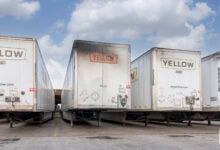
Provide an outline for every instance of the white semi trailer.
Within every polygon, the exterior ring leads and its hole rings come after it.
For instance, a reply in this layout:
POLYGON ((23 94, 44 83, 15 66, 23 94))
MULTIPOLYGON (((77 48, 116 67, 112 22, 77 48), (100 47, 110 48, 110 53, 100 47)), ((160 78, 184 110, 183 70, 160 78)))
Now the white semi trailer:
POLYGON ((203 110, 206 111, 220 111, 220 52, 218 52, 211 55, 202 58, 202 78, 203 88, 202 92, 203 100, 203 110))
POLYGON ((202 91, 201 82, 201 53, 198 51, 191 51, 174 49, 154 47, 137 58, 131 62, 131 110, 125 113, 122 118, 123 122, 126 120, 144 120, 147 126, 148 119, 155 120, 166 120, 168 125, 170 120, 174 119, 178 119, 181 121, 187 118, 189 120, 188 124, 191 125, 191 116, 195 115, 195 112, 202 111, 202 99, 201 95, 202 91))
POLYGON ((132 100, 132 104, 131 106, 133 110, 141 110, 164 111, 190 111, 188 110, 198 111, 202 110, 202 99, 201 94, 202 90, 201 83, 201 53, 197 51, 175 50, 176 49, 159 48, 155 47, 145 53, 136 59, 131 63, 131 80, 132 90, 131 94, 132 100))
POLYGON ((124 44, 117 44, 97 42, 77 40, 75 40, 73 46, 67 70, 62 93, 62 104, 63 118, 71 121, 71 125, 73 122, 73 120, 83 118, 89 118, 95 116, 100 119, 99 115, 100 111, 107 110, 111 110, 130 109, 131 105, 130 96, 130 45, 124 44))
POLYGON ((11 127, 14 120, 26 120, 31 118, 35 121, 41 121, 52 118, 52 112, 54 109, 54 93, 51 81, 49 76, 44 62, 37 42, 34 38, 7 37, 0 37, 0 113, 6 115, 11 121, 11 127))

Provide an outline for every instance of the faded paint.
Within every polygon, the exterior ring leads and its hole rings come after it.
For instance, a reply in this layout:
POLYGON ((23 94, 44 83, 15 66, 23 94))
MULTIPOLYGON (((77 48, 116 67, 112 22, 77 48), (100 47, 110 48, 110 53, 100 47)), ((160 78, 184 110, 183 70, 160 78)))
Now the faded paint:
POLYGON ((126 85, 130 85, 130 78, 129 74, 130 70, 130 45, 117 44, 103 43, 99 42, 81 41, 78 40, 74 42, 73 48, 67 70, 63 89, 62 94, 62 110, 68 110, 82 108, 93 108, 102 109, 106 108, 115 109, 126 109, 130 108, 130 88, 126 85))

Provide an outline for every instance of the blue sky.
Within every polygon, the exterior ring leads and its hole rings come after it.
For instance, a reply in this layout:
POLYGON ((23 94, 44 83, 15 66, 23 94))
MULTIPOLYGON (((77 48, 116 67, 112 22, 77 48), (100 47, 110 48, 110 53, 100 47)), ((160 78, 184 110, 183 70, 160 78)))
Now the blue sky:
POLYGON ((72 44, 74 39, 90 40, 119 43, 127 43, 131 44, 132 52, 132 59, 133 59, 152 47, 158 46, 162 47, 183 49, 190 50, 201 50, 203 56, 213 53, 220 50, 220 1, 218 0, 139 0, 63 0, 0 0, 0 35, 7 36, 35 37, 38 41, 55 88, 61 88, 63 83, 66 68, 72 44))

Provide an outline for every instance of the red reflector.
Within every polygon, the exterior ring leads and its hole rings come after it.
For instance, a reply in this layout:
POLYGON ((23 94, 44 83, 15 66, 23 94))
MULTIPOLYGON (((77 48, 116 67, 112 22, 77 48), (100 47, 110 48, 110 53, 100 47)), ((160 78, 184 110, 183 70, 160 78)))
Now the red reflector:
POLYGON ((129 89, 131 88, 131 85, 126 85, 126 88, 129 89))
POLYGON ((198 90, 198 93, 201 94, 203 92, 200 90, 198 90))
POLYGON ((38 90, 35 88, 29 88, 29 92, 36 92, 38 90))

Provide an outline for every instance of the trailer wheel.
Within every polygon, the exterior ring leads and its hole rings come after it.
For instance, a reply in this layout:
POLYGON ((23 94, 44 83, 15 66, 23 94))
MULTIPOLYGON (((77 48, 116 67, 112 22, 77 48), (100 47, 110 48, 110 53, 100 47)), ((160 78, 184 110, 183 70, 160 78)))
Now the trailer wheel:
POLYGON ((75 126, 74 125, 73 120, 71 120, 70 123, 71 127, 75 126))
POLYGON ((13 124, 14 122, 12 117, 10 117, 9 120, 10 124, 10 128, 13 128, 13 124))
POLYGON ((39 124, 42 125, 43 123, 43 121, 44 113, 40 113, 39 124))
POLYGON ((145 124, 145 127, 147 127, 149 122, 148 114, 149 115, 148 113, 144 113, 145 117, 145 122, 144 120, 145 124))
POLYGON ((207 118, 208 122, 208 126, 212 125, 211 124, 211 118, 208 114, 207 118))
POLYGON ((51 120, 54 120, 55 112, 52 112, 52 115, 51 120))

